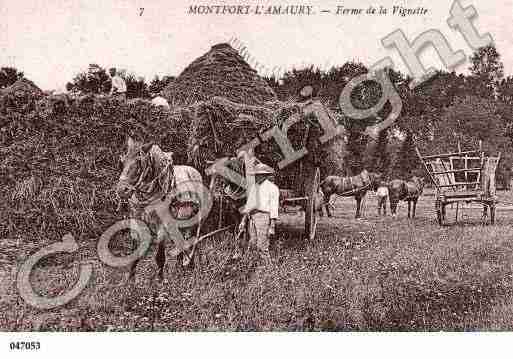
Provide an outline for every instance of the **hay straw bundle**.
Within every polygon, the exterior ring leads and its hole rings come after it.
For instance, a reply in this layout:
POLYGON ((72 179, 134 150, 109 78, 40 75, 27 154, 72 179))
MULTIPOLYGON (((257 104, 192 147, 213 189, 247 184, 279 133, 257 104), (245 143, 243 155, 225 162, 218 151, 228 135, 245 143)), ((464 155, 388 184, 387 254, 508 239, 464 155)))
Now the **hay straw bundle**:
POLYGON ((256 70, 251 68, 235 49, 228 44, 223 43, 212 46, 211 50, 191 63, 163 92, 164 97, 174 106, 185 106, 201 101, 207 101, 216 96, 222 96, 234 102, 256 105, 261 105, 267 101, 272 101, 277 99, 276 95, 269 85, 258 75, 256 70))
MULTIPOLYGON (((26 112, 8 108, 0 112, 0 217, 0 235, 4 238, 29 238, 34 241, 59 238, 68 230, 82 240, 96 238, 123 214, 115 213, 117 204, 113 188, 120 174, 119 156, 126 151, 126 139, 128 135, 145 142, 155 141, 165 151, 173 151, 175 163, 195 165, 191 160, 195 157, 200 163, 199 169, 206 169, 208 160, 235 155, 237 149, 275 125, 280 126, 291 115, 301 111, 301 103, 268 102, 262 105, 241 104, 219 97, 168 111, 144 102, 126 103, 110 98, 92 97, 61 102, 65 111, 55 111, 43 106, 26 112)), ((281 151, 273 140, 264 141, 254 152, 263 161, 277 169, 277 180, 280 187, 301 191, 296 179, 301 177, 300 164, 315 164, 325 168, 334 168, 340 164, 325 153, 330 147, 322 147, 318 153, 315 142, 317 135, 315 126, 306 119, 289 128, 288 137, 295 149, 305 145, 314 156, 298 161, 282 170, 277 167, 282 157, 281 151), (303 140, 309 126, 312 140, 305 144, 303 140)))
POLYGON ((23 93, 33 95, 43 95, 43 91, 38 87, 31 81, 25 78, 21 78, 11 85, 5 88, 0 90, 1 95, 15 95, 18 93, 23 93))
MULTIPOLYGON (((188 163, 203 171, 207 168, 210 162, 223 157, 228 157, 236 155, 238 149, 247 144, 254 139, 261 139, 262 134, 274 126, 281 128, 284 122, 292 115, 301 113, 303 104, 299 103, 281 102, 269 102, 261 106, 246 105, 233 102, 223 98, 216 97, 209 101, 198 103, 188 109, 194 108, 192 115, 193 121, 190 125, 190 136, 187 148, 188 163)), ((300 171, 306 171, 306 166, 319 166, 323 172, 329 173, 338 172, 343 164, 338 154, 331 153, 333 144, 326 146, 320 146, 318 140, 323 133, 318 123, 313 119, 302 117, 300 121, 290 127, 286 134, 294 149, 307 148, 309 154, 300 160, 280 170, 278 163, 284 158, 280 148, 274 139, 263 141, 255 148, 255 153, 258 158, 276 169, 279 185, 292 188, 299 187, 295 177, 301 177, 300 171)), ((340 141, 334 141, 339 151, 344 151, 345 147, 340 147, 340 141)))
POLYGON ((118 218, 116 211, 117 203, 113 188, 120 174, 119 156, 125 152, 127 134, 141 141, 152 141, 160 144, 164 151, 174 151, 177 163, 185 163, 189 118, 186 111, 176 111, 173 115, 149 104, 129 104, 106 98, 92 98, 82 101, 71 101, 64 111, 51 111, 44 107, 24 114, 9 108, 0 113, 0 196, 0 220, 0 236, 6 238, 57 239, 70 229, 79 239, 95 238, 118 218))
POLYGON ((20 112, 32 111, 35 102, 44 96, 44 93, 30 80, 23 78, 18 80, 10 86, 0 90, 0 112, 4 112, 6 108, 14 109, 20 112))

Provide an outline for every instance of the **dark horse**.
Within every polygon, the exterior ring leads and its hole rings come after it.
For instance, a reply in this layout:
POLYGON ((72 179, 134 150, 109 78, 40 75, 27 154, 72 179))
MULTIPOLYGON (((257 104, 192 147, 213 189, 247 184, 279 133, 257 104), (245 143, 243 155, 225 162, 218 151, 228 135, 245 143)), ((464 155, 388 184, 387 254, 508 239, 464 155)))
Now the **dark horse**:
POLYGON ((323 194, 325 197, 325 201, 324 205, 328 216, 331 217, 331 213, 329 209, 329 202, 332 195, 334 194, 345 197, 355 197, 357 203, 356 210, 356 214, 355 218, 360 218, 361 201, 366 194, 368 190, 376 190, 381 181, 382 175, 380 174, 363 170, 360 174, 350 177, 328 176, 322 182, 320 186, 323 194))
POLYGON ((408 201, 408 218, 410 218, 411 204, 413 203, 412 219, 415 217, 416 207, 417 202, 423 191, 424 185, 424 178, 414 177, 410 181, 406 181, 398 179, 392 180, 389 184, 389 192, 390 208, 392 213, 392 217, 396 215, 397 206, 399 201, 408 201))

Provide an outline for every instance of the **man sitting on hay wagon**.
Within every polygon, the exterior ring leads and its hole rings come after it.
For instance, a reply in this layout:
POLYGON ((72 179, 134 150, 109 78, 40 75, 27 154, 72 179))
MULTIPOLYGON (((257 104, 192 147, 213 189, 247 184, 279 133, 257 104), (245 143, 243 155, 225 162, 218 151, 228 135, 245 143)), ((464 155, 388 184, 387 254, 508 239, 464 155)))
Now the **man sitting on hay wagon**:
POLYGON ((279 201, 280 192, 278 186, 271 181, 274 171, 271 167, 262 163, 255 164, 254 171, 247 173, 255 176, 255 185, 250 188, 246 204, 241 212, 245 215, 244 218, 249 220, 248 224, 244 219, 241 224, 241 230, 247 225, 249 236, 249 246, 257 248, 261 258, 265 265, 269 265, 271 261, 269 250, 270 236, 275 235, 275 228, 278 217, 279 201))

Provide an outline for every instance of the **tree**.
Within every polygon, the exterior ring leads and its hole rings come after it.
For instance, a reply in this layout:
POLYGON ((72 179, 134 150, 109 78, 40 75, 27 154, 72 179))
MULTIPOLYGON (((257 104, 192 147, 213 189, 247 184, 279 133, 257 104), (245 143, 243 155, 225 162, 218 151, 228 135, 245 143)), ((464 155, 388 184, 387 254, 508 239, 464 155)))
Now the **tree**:
POLYGON ((122 75, 127 87, 127 98, 145 98, 149 97, 148 87, 144 80, 144 78, 136 75, 132 73, 122 75))
POLYGON ((453 146, 458 142, 473 146, 477 145, 480 140, 486 143, 495 143, 505 134, 505 126, 498 112, 497 104, 495 100, 482 98, 475 96, 468 96, 456 99, 455 103, 444 111, 441 121, 436 130, 437 134, 436 138, 438 146, 445 150, 450 150, 449 146, 453 146))
POLYGON ((504 75, 503 68, 504 68, 503 64, 500 60, 500 55, 492 44, 485 47, 479 48, 470 59, 472 63, 469 69, 472 75, 469 78, 471 86, 475 95, 487 98, 491 98, 495 96, 499 82, 501 81, 504 75))
MULTIPOLYGON (((67 91, 71 91, 84 94, 89 93, 97 94, 104 93, 109 93, 111 89, 111 81, 110 77, 107 73, 106 69, 97 64, 90 64, 87 71, 79 73, 74 77, 72 82, 67 82, 66 87, 67 91)), ((127 87, 127 98, 149 98, 148 87, 143 78, 133 73, 129 73, 123 69, 117 69, 117 75, 124 79, 127 87)))
POLYGON ((503 102, 504 104, 513 105, 513 77, 509 76, 501 81, 497 89, 498 93, 498 97, 499 101, 503 102))
POLYGON ((174 76, 167 75, 162 77, 160 80, 158 76, 157 76, 151 81, 148 87, 148 91, 151 93, 155 93, 157 94, 159 93, 172 82, 176 79, 174 76))
POLYGON ((471 96, 457 99, 453 105, 447 108, 436 131, 436 146, 442 151, 453 151, 458 142, 462 143, 463 149, 476 149, 481 140, 484 152, 494 156, 500 151, 501 159, 496 174, 497 182, 508 186, 510 171, 513 161, 512 155, 513 149, 511 137, 511 107, 500 103, 493 99, 471 96))
POLYGON ((390 169, 390 165, 391 161, 388 146, 388 128, 380 132, 377 140, 373 148, 370 158, 370 162, 367 169, 378 172, 386 176, 390 169))
POLYGON ((396 124, 404 131, 412 131, 414 136, 422 143, 420 147, 424 148, 434 135, 433 128, 437 126, 441 118, 443 113, 448 106, 452 105, 457 97, 463 97, 468 94, 468 90, 465 77, 454 72, 450 73, 443 71, 438 71, 434 76, 412 90, 407 87, 408 83, 412 79, 406 79, 405 83, 401 86, 398 89, 403 105, 401 115, 396 124))
MULTIPOLYGON (((345 63, 341 66, 333 67, 323 74, 322 79, 322 85, 319 92, 319 96, 333 109, 339 109, 339 98, 346 85, 354 78, 360 75, 367 73, 369 69, 359 62, 350 61, 345 63)), ((357 95, 359 89, 353 92, 357 95)))
POLYGON ((347 128, 349 132, 347 144, 347 152, 343 162, 347 165, 346 175, 350 176, 359 174, 364 168, 364 156, 367 145, 368 139, 363 133, 364 127, 354 125, 347 128))
POLYGON ((18 80, 24 77, 24 73, 19 71, 15 68, 11 67, 1 67, 0 70, 0 89, 10 86, 18 80))
POLYGON ((314 93, 317 94, 321 86, 322 79, 323 75, 320 69, 316 68, 312 65, 303 69, 293 69, 284 73, 283 77, 281 78, 280 85, 278 88, 277 94, 280 100, 286 100, 297 97, 302 88, 308 85, 314 87, 314 93))
POLYGON ((68 82, 66 85, 66 90, 82 93, 91 93, 95 94, 104 93, 110 91, 110 78, 105 69, 97 64, 90 64, 87 71, 79 73, 73 78, 72 82, 68 82))
POLYGON ((408 179, 415 175, 419 175, 419 160, 415 148, 415 142, 413 133, 411 131, 407 131, 406 137, 402 143, 396 158, 396 162, 394 168, 394 176, 404 179, 408 179))

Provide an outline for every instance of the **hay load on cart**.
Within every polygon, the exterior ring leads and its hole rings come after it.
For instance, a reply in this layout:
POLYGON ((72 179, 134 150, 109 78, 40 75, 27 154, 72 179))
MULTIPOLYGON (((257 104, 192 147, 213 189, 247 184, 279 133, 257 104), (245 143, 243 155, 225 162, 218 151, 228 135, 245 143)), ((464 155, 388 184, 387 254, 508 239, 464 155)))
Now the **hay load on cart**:
MULTIPOLYGON (((235 103, 223 98, 215 98, 210 101, 197 104, 196 114, 191 125, 191 134, 188 146, 189 163, 204 172, 214 161, 224 158, 232 159, 232 168, 244 176, 245 170, 241 159, 235 159, 240 148, 256 140, 259 144, 253 148, 257 159, 273 167, 276 172, 276 183, 282 191, 283 203, 300 205, 305 211, 305 230, 309 238, 314 238, 316 223, 316 206, 320 206, 318 197, 321 174, 331 171, 342 171, 343 163, 339 157, 341 152, 332 151, 332 146, 343 138, 343 133, 325 144, 320 141, 325 132, 321 121, 329 122, 334 127, 338 125, 338 118, 319 102, 313 101, 285 103, 277 101, 258 106, 235 103), (280 169, 280 163, 284 158, 283 152, 275 138, 270 135, 273 129, 286 133, 287 139, 296 151, 306 149, 306 155, 280 169)), ((240 205, 245 193, 240 187, 226 186, 226 181, 218 182, 214 181, 210 184, 215 193, 221 192, 220 198, 228 198, 240 205), (219 189, 219 183, 225 184, 219 189)))
MULTIPOLYGON (((338 125, 339 119, 318 101, 292 102, 279 102, 275 93, 265 80, 259 76, 229 44, 219 44, 212 47, 208 52, 191 63, 163 92, 174 109, 169 115, 182 117, 188 133, 187 146, 174 154, 180 157, 187 157, 187 163, 204 173, 213 162, 225 158, 231 161, 228 165, 245 177, 244 163, 236 158, 239 148, 255 140, 261 143, 253 149, 257 159, 273 167, 276 172, 276 183, 283 191, 282 199, 305 208, 305 228, 311 238, 315 232, 314 196, 318 199, 318 188, 321 176, 336 172, 341 173, 343 165, 344 134, 326 143, 320 143, 319 138, 324 134, 319 119, 338 125), (308 154, 280 169, 279 163, 284 159, 282 150, 273 138, 264 138, 266 132, 276 127, 285 132, 287 139, 296 151, 306 147, 308 154), (290 118, 297 119, 291 124, 290 118)), ((214 175, 209 184, 217 200, 211 218, 218 222, 216 228, 221 228, 228 223, 233 224, 238 214, 236 210, 244 200, 245 190, 214 175)))

